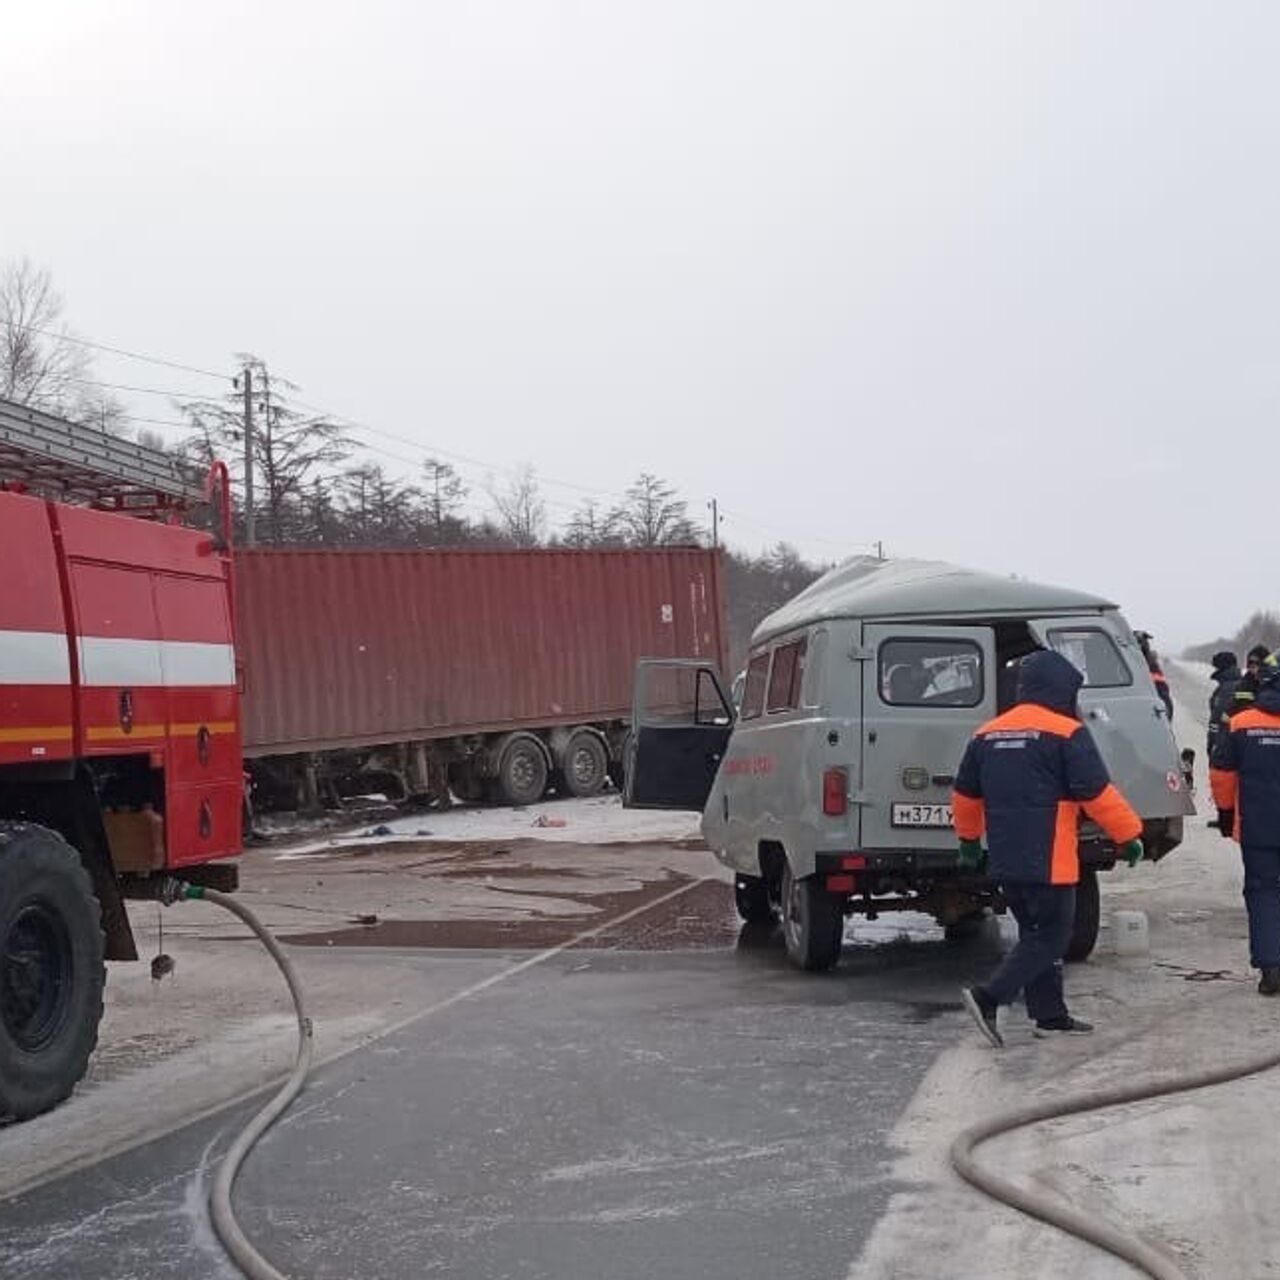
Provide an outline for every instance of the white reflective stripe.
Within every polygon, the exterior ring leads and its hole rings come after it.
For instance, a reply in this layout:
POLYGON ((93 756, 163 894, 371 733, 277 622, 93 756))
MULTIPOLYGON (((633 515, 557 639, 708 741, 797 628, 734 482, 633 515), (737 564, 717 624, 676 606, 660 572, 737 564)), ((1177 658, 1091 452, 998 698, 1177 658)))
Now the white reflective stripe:
POLYGON ((79 642, 81 678, 83 685, 143 687, 227 686, 235 684, 234 648, 227 644, 93 637, 81 637, 79 642))
POLYGON ((160 653, 160 642, 152 640, 93 637, 79 637, 80 676, 82 684, 138 687, 163 686, 164 682, 160 653))
POLYGON ((20 684, 41 685, 70 685, 70 661, 66 636, 62 633, 2 630, 0 634, 0 683, 8 685, 20 684))
POLYGON ((161 643, 161 658, 165 684, 172 687, 189 686, 223 686, 236 684, 234 649, 231 645, 213 643, 165 641, 161 643))

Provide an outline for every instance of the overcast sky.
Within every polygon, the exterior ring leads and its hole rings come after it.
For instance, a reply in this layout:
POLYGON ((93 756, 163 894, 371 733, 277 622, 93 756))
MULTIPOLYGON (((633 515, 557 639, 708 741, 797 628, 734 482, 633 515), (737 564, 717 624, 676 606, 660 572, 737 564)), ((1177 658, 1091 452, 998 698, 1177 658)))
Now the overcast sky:
MULTIPOLYGON (((678 483, 697 517, 713 494, 725 509, 724 537, 751 549, 784 537, 811 557, 832 560, 882 538, 888 552, 942 558, 1106 592, 1169 647, 1234 629, 1255 606, 1280 604, 1274 564, 1280 386, 1280 86, 1275 69, 1280 7, 1244 4, 704 0, 184 4, 170 0, 7 5, 0 49, 0 258, 25 254, 53 271, 75 330, 90 338, 220 370, 251 349, 331 411, 504 468, 532 461, 558 520, 591 488, 609 497, 645 468, 678 483)), ((147 386, 206 391, 210 381, 102 357, 101 375, 147 386)), ((134 412, 172 416, 161 397, 129 396, 134 412)), ((413 447, 369 437, 411 460, 413 447)))

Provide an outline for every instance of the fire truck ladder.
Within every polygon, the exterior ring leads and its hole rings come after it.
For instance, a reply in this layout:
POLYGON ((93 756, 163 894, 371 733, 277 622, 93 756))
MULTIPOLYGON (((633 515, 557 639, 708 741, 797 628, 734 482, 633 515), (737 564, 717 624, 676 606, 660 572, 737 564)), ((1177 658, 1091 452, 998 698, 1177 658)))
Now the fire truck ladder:
POLYGON ((147 516, 161 516, 195 507, 206 499, 206 487, 200 469, 165 451, 117 437, 97 427, 71 422, 29 407, 0 398, 0 489, 24 492, 101 509, 147 516))

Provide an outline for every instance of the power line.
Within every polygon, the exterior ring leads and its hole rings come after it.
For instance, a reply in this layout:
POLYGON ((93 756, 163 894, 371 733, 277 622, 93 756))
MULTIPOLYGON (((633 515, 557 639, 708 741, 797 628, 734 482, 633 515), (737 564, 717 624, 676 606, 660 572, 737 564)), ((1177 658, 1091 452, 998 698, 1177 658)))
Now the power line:
POLYGON ((150 356, 122 348, 95 342, 67 333, 60 333, 9 320, 0 320, 10 328, 17 328, 59 341, 66 341, 77 345, 176 370, 230 382, 230 376, 225 373, 220 373, 160 357, 150 356))
POLYGON ((77 384, 97 387, 105 389, 125 391, 133 393, 164 396, 172 399, 201 398, 198 394, 182 391, 178 391, 171 388, 159 388, 109 382, 91 378, 77 377, 71 377, 66 380, 77 384))

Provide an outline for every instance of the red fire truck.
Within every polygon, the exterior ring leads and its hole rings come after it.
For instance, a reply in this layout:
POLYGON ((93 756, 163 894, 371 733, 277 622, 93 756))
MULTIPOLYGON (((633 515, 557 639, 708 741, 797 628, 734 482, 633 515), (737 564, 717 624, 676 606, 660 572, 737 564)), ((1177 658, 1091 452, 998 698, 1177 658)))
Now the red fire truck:
POLYGON ((178 524, 183 513, 213 498, 228 530, 226 471, 216 467, 209 485, 165 453, 0 400, 0 755, 0 1114, 27 1118, 65 1099, 86 1068, 101 1018, 105 960, 138 958, 123 900, 150 896, 167 873, 220 889, 235 888, 236 865, 222 861, 240 853, 243 784, 234 639, 231 550, 225 539, 178 524))

